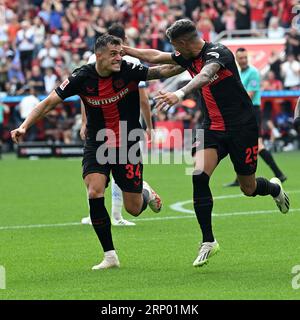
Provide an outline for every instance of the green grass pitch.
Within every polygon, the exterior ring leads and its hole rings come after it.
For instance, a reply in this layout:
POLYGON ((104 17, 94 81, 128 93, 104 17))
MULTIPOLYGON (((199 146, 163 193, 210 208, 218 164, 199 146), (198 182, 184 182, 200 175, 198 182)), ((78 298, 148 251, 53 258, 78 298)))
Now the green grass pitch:
MULTIPOLYGON (((80 225, 80 219, 88 213, 84 184, 81 179, 81 165, 79 159, 73 160, 51 159, 31 161, 5 157, 0 163, 0 264, 6 269, 6 289, 0 290, 0 299, 97 299, 101 300, 128 299, 176 299, 191 300, 214 299, 300 299, 300 291, 292 288, 293 279, 292 268, 300 263, 300 153, 275 153, 275 158, 288 176, 288 180, 284 185, 286 190, 290 191, 291 211, 288 215, 281 215, 271 197, 249 198, 240 195, 239 188, 225 188, 221 185, 235 178, 231 163, 226 158, 217 169, 211 181, 211 187, 215 197, 213 225, 216 238, 222 250, 203 268, 192 268, 192 263, 197 254, 198 244, 201 239, 200 230, 192 211, 191 197, 192 193, 191 177, 185 175, 185 167, 181 165, 145 165, 144 177, 162 197, 164 205, 161 214, 155 214, 147 210, 136 220, 136 227, 112 227, 114 242, 120 258, 121 268, 101 271, 92 271, 91 267, 101 261, 102 255, 96 236, 90 226, 80 225), (186 201, 181 207, 188 212, 180 212, 178 207, 170 207, 176 203, 186 201)), ((260 158, 258 174, 271 178, 271 172, 260 158)), ((110 210, 110 189, 106 191, 106 205, 110 210)), ((125 218, 131 218, 128 214, 124 213, 125 218)))

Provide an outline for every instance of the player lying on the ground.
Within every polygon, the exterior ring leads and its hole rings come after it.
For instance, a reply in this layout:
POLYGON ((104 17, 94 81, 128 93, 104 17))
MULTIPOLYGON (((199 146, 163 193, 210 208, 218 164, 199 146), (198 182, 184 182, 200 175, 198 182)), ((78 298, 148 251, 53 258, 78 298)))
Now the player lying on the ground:
POLYGON ((94 270, 115 267, 119 267, 120 263, 113 244, 110 218, 105 207, 104 198, 105 189, 109 182, 110 171, 122 191, 124 204, 127 211, 134 216, 140 215, 148 205, 155 212, 160 212, 162 204, 160 198, 147 183, 143 181, 143 166, 140 155, 140 150, 136 147, 134 161, 130 159, 131 146, 139 146, 137 141, 129 141, 129 134, 134 130, 141 128, 139 121, 140 113, 138 83, 142 81, 174 76, 184 71, 181 67, 169 65, 148 68, 141 65, 137 66, 122 60, 122 48, 120 39, 106 34, 97 39, 95 45, 96 63, 85 65, 78 69, 47 97, 39 103, 20 126, 11 132, 13 141, 18 143, 32 125, 42 118, 58 104, 68 97, 78 94, 84 103, 87 117, 87 134, 82 165, 83 169, 83 178, 88 189, 90 214, 93 226, 104 252, 104 259, 100 264, 93 267, 94 270), (114 158, 106 161, 104 155, 99 158, 99 151, 106 150, 108 154, 115 154, 114 158), (128 135, 122 138, 123 133, 120 121, 126 122, 128 135), (105 133, 102 139, 98 137, 105 133))
POLYGON ((175 105, 187 95, 195 90, 200 90, 204 117, 202 125, 204 132, 204 140, 196 138, 193 150, 195 157, 195 170, 193 176, 193 192, 194 208, 202 233, 203 238, 198 255, 193 264, 195 266, 203 266, 219 249, 219 245, 213 234, 211 216, 213 205, 213 197, 209 186, 210 178, 220 161, 229 154, 239 181, 240 188, 245 195, 250 197, 272 195, 281 213, 287 213, 289 209, 289 197, 284 191, 278 178, 273 178, 269 181, 262 177, 256 178, 255 174, 257 166, 258 140, 258 128, 251 100, 242 84, 233 54, 228 48, 221 44, 205 42, 198 34, 194 23, 186 19, 177 21, 167 29, 167 35, 176 52, 168 53, 152 49, 138 49, 127 47, 123 47, 126 53, 149 63, 170 63, 177 64, 188 70, 193 79, 185 86, 174 92, 160 92, 156 98, 158 110, 175 105))

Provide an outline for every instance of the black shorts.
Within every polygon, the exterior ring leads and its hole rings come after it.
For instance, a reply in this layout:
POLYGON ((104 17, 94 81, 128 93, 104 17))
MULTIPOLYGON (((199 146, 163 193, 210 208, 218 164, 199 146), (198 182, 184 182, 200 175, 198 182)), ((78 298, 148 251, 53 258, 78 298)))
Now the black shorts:
POLYGON ((256 172, 257 165, 258 145, 258 129, 257 124, 253 122, 244 126, 239 131, 217 131, 204 129, 203 139, 196 138, 193 147, 192 152, 194 156, 196 151, 203 149, 213 148, 217 149, 218 155, 218 161, 220 161, 229 154, 235 170, 238 175, 250 175, 256 172), (204 146, 202 141, 204 138, 204 146))
MULTIPOLYGON (((143 166, 142 161, 133 164, 129 162, 120 164, 118 160, 118 150, 116 150, 116 163, 109 163, 101 164, 97 161, 96 157, 98 146, 90 145, 85 145, 82 163, 82 172, 83 179, 89 174, 93 173, 97 173, 104 174, 107 178, 106 188, 108 186, 110 179, 110 173, 112 173, 115 181, 122 191, 126 192, 137 193, 141 193, 143 188, 143 166)), ((140 156, 140 150, 138 150, 139 154, 140 156)))

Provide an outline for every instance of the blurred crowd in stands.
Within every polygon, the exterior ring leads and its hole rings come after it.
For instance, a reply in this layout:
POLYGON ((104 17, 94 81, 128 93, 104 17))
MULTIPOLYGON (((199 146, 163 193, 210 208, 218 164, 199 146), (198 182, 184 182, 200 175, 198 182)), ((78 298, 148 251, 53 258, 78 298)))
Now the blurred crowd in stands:
MULTIPOLYGON (((221 31, 250 30, 253 37, 258 36, 261 29, 267 29, 267 38, 278 39, 286 38, 285 55, 274 51, 269 63, 270 67, 262 82, 262 90, 300 89, 300 32, 290 24, 295 14, 292 9, 300 1, 296 0, 222 0, 218 1, 206 0, 97 0, 79 1, 47 0, 18 1, 14 0, 0 0, 0 91, 10 96, 25 95, 23 99, 11 113, 4 140, 9 140, 9 129, 19 124, 27 115, 38 101, 38 96, 48 94, 76 68, 86 64, 92 52, 95 39, 106 31, 113 22, 122 23, 125 27, 129 45, 141 48, 154 48, 165 51, 172 51, 172 47, 165 35, 165 29, 178 19, 188 17, 196 23, 198 31, 205 40, 212 42, 221 31)), ((44 122, 42 128, 34 127, 26 138, 30 140, 48 139, 67 142, 74 141, 73 129, 80 126, 79 108, 73 105, 65 104, 55 109, 44 122)), ((196 105, 199 97, 191 96, 185 100, 179 108, 171 110, 167 113, 158 113, 155 120, 184 120, 184 127, 193 127, 198 121, 201 115, 196 105)), ((9 108, 0 101, 0 141, 1 138, 5 113, 9 113, 9 108)), ((150 96, 157 88, 157 84, 149 85, 150 96)))

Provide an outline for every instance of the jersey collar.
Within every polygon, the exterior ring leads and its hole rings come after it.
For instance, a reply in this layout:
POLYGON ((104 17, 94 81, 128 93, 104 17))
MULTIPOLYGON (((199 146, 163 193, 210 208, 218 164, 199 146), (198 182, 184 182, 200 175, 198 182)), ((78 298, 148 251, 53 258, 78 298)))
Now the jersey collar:
POLYGON ((202 58, 209 44, 209 43, 205 41, 205 42, 202 48, 198 54, 194 59, 193 57, 193 60, 196 59, 202 58))

